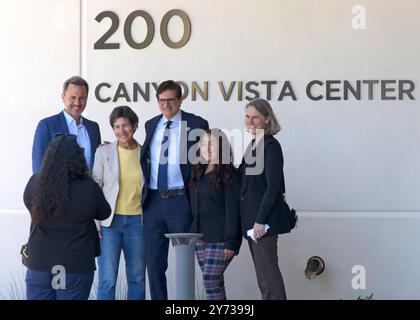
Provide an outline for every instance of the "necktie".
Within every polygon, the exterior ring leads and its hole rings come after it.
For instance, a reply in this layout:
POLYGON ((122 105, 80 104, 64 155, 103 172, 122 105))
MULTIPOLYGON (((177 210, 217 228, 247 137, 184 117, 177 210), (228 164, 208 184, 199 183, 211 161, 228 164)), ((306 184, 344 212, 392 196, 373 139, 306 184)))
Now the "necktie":
POLYGON ((157 184, 159 192, 162 193, 168 190, 168 158, 169 144, 170 126, 172 123, 172 121, 167 121, 166 124, 162 140, 161 147, 159 162, 158 177, 157 184))

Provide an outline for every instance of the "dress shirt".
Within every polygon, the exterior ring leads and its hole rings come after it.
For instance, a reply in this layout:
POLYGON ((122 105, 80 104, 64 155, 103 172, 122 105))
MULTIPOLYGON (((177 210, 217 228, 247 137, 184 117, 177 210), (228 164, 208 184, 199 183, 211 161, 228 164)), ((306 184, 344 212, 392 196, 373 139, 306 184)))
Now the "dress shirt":
POLYGON ((80 147, 84 149, 84 154, 89 170, 93 169, 92 168, 91 159, 92 150, 91 152, 91 146, 90 139, 82 117, 79 125, 77 125, 76 120, 73 118, 64 110, 64 114, 69 132, 69 133, 74 135, 77 136, 77 141, 80 147))
MULTIPOLYGON (((179 110, 177 114, 171 119, 172 123, 170 127, 168 159, 168 190, 184 188, 184 184, 180 168, 180 139, 181 117, 181 111, 179 110)), ((160 156, 163 137, 167 121, 169 120, 162 116, 157 125, 154 132, 150 145, 151 173, 149 185, 150 190, 151 189, 157 190, 157 182, 160 156)))

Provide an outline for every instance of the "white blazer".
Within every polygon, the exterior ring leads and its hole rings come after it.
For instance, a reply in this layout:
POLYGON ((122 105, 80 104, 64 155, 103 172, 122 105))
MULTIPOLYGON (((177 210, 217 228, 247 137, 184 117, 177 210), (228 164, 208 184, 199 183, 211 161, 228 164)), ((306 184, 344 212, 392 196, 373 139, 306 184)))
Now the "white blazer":
MULTIPOLYGON (((96 221, 97 228, 100 230, 100 226, 108 227, 111 225, 115 210, 116 203, 119 191, 119 180, 120 174, 119 170, 118 149, 118 140, 111 143, 104 145, 98 147, 95 154, 94 165, 92 171, 92 177, 102 189, 105 197, 112 209, 111 214, 106 220, 100 221, 96 221)), ((140 190, 143 190, 144 176, 140 165, 141 183, 140 190)), ((139 155, 141 150, 141 145, 139 145, 139 155)))

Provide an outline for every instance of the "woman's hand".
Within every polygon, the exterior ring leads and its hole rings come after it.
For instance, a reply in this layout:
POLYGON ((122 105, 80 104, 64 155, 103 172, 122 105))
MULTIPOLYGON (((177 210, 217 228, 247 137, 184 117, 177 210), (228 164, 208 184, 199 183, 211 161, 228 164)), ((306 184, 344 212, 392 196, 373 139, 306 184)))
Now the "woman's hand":
POLYGON ((228 249, 224 249, 224 258, 225 260, 229 260, 233 258, 235 253, 234 250, 228 249))
POLYGON ((265 228, 263 224, 254 223, 253 230, 254 239, 256 239, 260 238, 264 236, 266 232, 265 233, 265 228))

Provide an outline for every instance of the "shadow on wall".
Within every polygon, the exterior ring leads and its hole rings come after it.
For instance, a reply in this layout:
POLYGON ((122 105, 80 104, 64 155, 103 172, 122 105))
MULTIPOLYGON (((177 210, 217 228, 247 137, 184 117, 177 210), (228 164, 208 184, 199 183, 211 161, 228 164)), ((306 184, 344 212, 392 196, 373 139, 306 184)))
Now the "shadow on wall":
POLYGON ((0 293, 0 299, 3 300, 26 300, 26 289, 25 278, 26 270, 22 270, 21 274, 17 275, 11 275, 10 278, 10 283, 9 287, 5 290, 5 292, 0 293))

